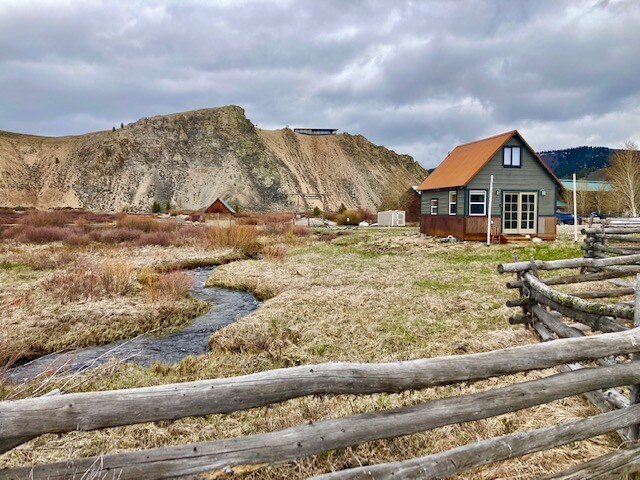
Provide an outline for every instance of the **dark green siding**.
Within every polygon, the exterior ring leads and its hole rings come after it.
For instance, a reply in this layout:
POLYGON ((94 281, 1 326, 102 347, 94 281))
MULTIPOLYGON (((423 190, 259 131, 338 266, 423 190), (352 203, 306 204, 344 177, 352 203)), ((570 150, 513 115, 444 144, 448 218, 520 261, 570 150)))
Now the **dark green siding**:
MULTIPOLYGON (((430 202, 432 198, 438 198, 438 215, 449 215, 449 190, 442 190, 440 191, 423 191, 421 195, 421 214, 430 214, 430 202)), ((459 188, 457 199, 457 215, 464 215, 464 190, 459 188)))
MULTIPOLYGON (((467 195, 464 202, 468 202, 468 190, 474 189, 483 190, 489 190, 490 175, 494 174, 492 215, 500 215, 502 211, 502 194, 496 196, 496 191, 546 191, 545 197, 538 193, 538 216, 555 216, 555 210, 556 184, 547 171, 534 157, 519 138, 515 137, 505 143, 505 146, 521 146, 521 167, 517 168, 503 167, 503 154, 502 147, 489 162, 467 185, 467 195)), ((423 196, 429 196, 429 192, 423 192, 423 196)))

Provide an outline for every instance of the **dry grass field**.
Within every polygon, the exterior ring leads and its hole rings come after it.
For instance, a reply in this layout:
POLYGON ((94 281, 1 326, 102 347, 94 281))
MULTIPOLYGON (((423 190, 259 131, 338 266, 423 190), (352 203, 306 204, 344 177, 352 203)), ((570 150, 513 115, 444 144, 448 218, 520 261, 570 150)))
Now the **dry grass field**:
MULTIPOLYGON (((478 243, 444 243, 419 237, 414 229, 380 229, 318 232, 296 236, 289 231, 273 232, 258 228, 257 238, 262 259, 243 259, 217 267, 207 284, 252 291, 265 303, 251 315, 216 332, 210 339, 211 353, 200 357, 190 357, 173 366, 157 364, 149 368, 117 363, 91 372, 72 391, 101 390, 230 376, 302 364, 342 361, 381 362, 485 351, 538 341, 530 331, 508 325, 510 310, 503 305, 512 295, 503 284, 513 278, 497 274, 496 264, 511 261, 515 251, 522 260, 533 252, 539 260, 580 256, 579 247, 566 240, 540 244, 484 246, 478 243)), ((39 353, 130 336, 149 329, 177 329, 200 308, 177 294, 171 304, 176 310, 163 321, 158 296, 153 299, 146 279, 159 269, 154 267, 178 261, 195 266, 198 261, 222 262, 244 256, 228 237, 213 244, 190 243, 161 246, 89 244, 72 248, 60 242, 37 244, 8 240, 0 245, 0 307, 4 311, 1 321, 5 360, 20 355, 14 347, 22 337, 24 349, 39 353), (95 294, 65 298, 64 275, 77 275, 79 268, 91 271, 97 285, 95 294), (48 258, 51 264, 36 267, 30 259, 48 258), (102 276, 112 279, 101 285, 102 276)), ((278 405, 236 413, 61 435, 44 435, 0 457, 0 467, 64 460, 70 458, 272 431, 305 422, 416 403, 430 399, 473 392, 554 373, 550 371, 397 394, 301 398, 278 405)), ((304 478, 312 474, 428 454, 489 437, 545 426, 595 413, 582 398, 571 398, 486 420, 440 428, 433 431, 337 451, 327 451, 318 456, 247 474, 255 479, 304 478)), ((525 479, 560 470, 616 448, 618 439, 610 435, 474 470, 459 478, 490 479, 525 479)), ((0 392, 3 397, 14 395, 17 387, 22 397, 38 387, 4 385, 0 392)), ((52 389, 66 380, 49 380, 47 389, 52 389)))

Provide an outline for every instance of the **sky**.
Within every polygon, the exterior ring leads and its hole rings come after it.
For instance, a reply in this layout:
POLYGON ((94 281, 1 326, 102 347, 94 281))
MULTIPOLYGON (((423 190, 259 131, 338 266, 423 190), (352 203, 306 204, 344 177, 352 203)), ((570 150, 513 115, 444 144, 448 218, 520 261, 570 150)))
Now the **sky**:
POLYGON ((334 128, 366 137, 373 142, 414 157, 427 169, 436 166, 456 145, 515 129, 538 151, 584 145, 618 147, 630 140, 640 144, 640 0, 436 1, 284 0, 154 1, 130 0, 0 0, 0 130, 56 136, 103 130, 144 117, 233 104, 244 108, 248 117, 261 128, 306 127, 334 128))

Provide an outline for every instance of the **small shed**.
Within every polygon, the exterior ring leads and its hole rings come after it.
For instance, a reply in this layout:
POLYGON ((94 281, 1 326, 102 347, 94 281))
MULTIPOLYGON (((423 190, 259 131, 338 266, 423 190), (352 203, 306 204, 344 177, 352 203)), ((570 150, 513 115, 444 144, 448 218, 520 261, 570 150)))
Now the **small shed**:
POLYGON ((397 210, 391 210, 387 211, 378 212, 378 226, 387 227, 401 227, 405 226, 405 211, 397 210))
POLYGON ((205 209, 205 213, 210 214, 218 213, 216 214, 235 215, 236 212, 226 201, 219 197, 214 200, 214 201, 209 207, 205 209))

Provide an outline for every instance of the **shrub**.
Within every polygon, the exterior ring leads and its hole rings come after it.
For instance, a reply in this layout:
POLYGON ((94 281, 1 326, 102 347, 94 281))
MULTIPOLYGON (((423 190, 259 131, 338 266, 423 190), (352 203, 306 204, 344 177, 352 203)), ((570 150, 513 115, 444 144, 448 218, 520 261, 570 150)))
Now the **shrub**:
POLYGON ((77 215, 77 213, 70 211, 30 211, 20 216, 19 223, 23 225, 38 227, 54 226, 63 227, 68 223, 72 223, 77 215))
POLYGON ((283 245, 268 245, 263 248, 262 252, 265 258, 270 259, 274 259, 279 260, 283 259, 286 255, 287 251, 286 247, 283 245))
POLYGON ((73 246, 83 246, 89 244, 92 240, 91 236, 83 233, 79 233, 74 231, 67 235, 65 239, 63 240, 66 245, 73 246))
POLYGON ((177 300, 186 297, 193 284, 192 276, 189 272, 183 271, 175 271, 160 275, 156 284, 158 295, 168 299, 177 300))
POLYGON ((176 235, 171 232, 161 231, 156 231, 154 232, 142 233, 138 239, 137 238, 136 244, 141 246, 148 245, 152 245, 167 246, 175 243, 176 235))
POLYGON ((167 300, 175 301, 186 297, 192 286, 192 276, 189 272, 183 271, 174 271, 166 273, 159 273, 149 268, 141 269, 138 278, 139 282, 145 286, 147 295, 150 301, 167 300))
POLYGON ((21 243, 46 243, 65 240, 71 231, 61 227, 53 226, 33 227, 35 226, 25 226, 27 227, 17 228, 12 232, 12 238, 21 243))
POLYGON ((123 295, 132 290, 133 286, 131 275, 132 269, 126 262, 116 261, 107 261, 100 265, 90 262, 80 262, 74 265, 71 269, 57 272, 47 281, 43 285, 45 290, 54 293, 62 302, 75 301, 84 298, 98 297, 102 295, 123 295))
POLYGON ((296 236, 308 236, 311 234, 311 230, 308 227, 299 225, 294 225, 292 229, 293 234, 296 236))
POLYGON ((290 220, 286 223, 267 223, 262 226, 262 231, 267 234, 272 235, 283 235, 290 234, 292 230, 292 225, 290 220))
POLYGON ((91 231, 91 238, 96 241, 107 244, 119 244, 124 242, 137 240, 143 233, 142 231, 130 228, 113 228, 109 229, 91 231))
POLYGON ((319 207, 317 206, 315 206, 312 212, 313 216, 317 217, 321 215, 321 211, 319 207))
POLYGON ((117 219, 117 227, 127 229, 133 229, 142 231, 147 232, 153 231, 156 227, 157 222, 153 218, 148 216, 130 215, 125 214, 123 215, 119 215, 117 219))
POLYGON ((260 245, 257 239, 257 231, 255 227, 244 225, 232 225, 229 227, 212 227, 208 228, 206 238, 207 245, 212 248, 223 248, 228 247, 235 248, 249 255, 254 255, 259 251, 260 245))
POLYGON ((343 202, 342 204, 341 202, 339 209, 338 210, 338 214, 342 214, 346 212, 347 209, 343 202))
POLYGON ((358 209, 356 210, 347 210, 340 214, 337 219, 337 223, 341 225, 357 225, 363 221, 371 222, 375 222, 375 217, 369 210, 363 209, 358 209))

